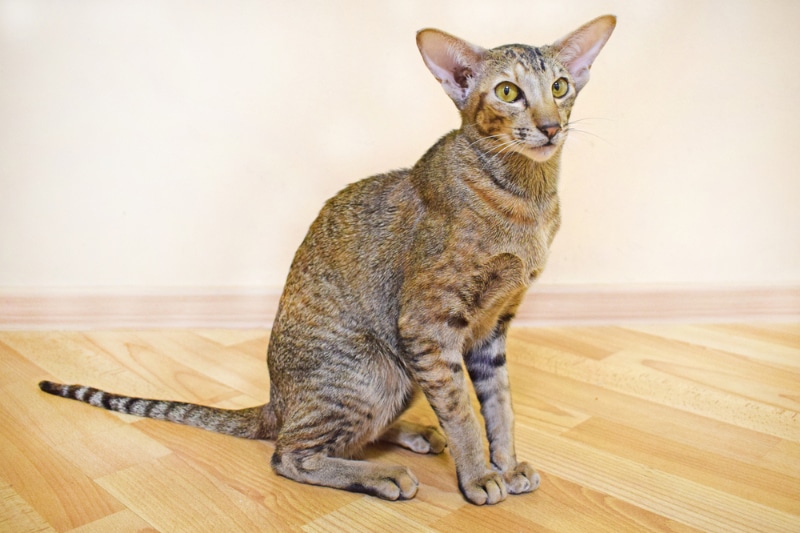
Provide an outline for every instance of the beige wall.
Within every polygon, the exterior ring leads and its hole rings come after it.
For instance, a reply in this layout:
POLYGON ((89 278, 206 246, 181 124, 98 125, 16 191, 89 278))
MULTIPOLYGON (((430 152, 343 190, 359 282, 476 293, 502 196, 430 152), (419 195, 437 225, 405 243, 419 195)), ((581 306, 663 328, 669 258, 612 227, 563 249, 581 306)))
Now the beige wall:
POLYGON ((562 178, 563 227, 555 242, 543 285, 800 283, 800 33, 800 1, 545 1, 239 2, 84 0, 0 0, 0 291, 49 288, 280 287, 294 251, 323 201, 347 183, 387 169, 411 165, 439 136, 458 125, 456 110, 422 64, 414 43, 415 30, 434 25, 488 47, 514 41, 543 45, 605 11, 619 15, 617 30, 593 68, 593 77, 573 112, 584 132, 569 139, 562 178))

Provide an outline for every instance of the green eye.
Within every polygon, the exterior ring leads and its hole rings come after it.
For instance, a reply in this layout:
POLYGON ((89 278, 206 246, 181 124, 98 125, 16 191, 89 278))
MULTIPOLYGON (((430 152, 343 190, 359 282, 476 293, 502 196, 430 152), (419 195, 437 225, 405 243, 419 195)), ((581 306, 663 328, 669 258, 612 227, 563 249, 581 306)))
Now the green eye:
POLYGON ((561 98, 565 96, 569 89, 569 85, 567 79, 563 78, 560 78, 554 82, 552 86, 552 92, 553 96, 557 98, 561 98))
POLYGON ((513 102, 517 99, 519 95, 519 91, 518 87, 513 84, 509 82, 502 82, 496 87, 495 92, 498 98, 505 102, 509 103, 513 102))

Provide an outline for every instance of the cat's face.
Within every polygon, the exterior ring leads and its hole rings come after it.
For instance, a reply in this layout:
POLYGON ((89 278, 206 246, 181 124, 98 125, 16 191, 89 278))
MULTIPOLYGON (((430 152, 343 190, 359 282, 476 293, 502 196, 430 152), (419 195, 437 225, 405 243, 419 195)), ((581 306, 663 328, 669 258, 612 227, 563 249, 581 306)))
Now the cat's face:
POLYGON ((417 36, 417 42, 426 64, 462 113, 463 129, 477 137, 475 142, 481 149, 493 154, 516 152, 538 162, 544 162, 553 156, 564 143, 569 129, 569 117, 576 96, 588 81, 591 64, 607 41, 617 23, 614 16, 604 16, 590 22, 551 45, 538 48, 525 45, 509 45, 487 50, 438 30, 421 30, 417 36))
POLYGON ((473 124, 477 133, 492 147, 492 151, 499 154, 511 151, 520 153, 535 161, 542 162, 550 158, 563 143, 567 136, 570 114, 578 89, 568 69, 558 61, 548 46, 542 49, 521 45, 510 45, 487 51, 476 86, 467 99, 462 110, 465 124, 473 124))

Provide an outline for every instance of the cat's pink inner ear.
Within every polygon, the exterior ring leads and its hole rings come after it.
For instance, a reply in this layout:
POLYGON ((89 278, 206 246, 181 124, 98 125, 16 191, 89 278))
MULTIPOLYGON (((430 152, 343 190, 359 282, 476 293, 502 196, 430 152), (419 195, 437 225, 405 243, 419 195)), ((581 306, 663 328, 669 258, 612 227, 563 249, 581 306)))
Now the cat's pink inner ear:
POLYGON ((472 81, 479 71, 481 62, 483 58, 484 49, 439 30, 431 29, 427 29, 417 32, 417 44, 426 65, 437 80, 440 81, 445 91, 459 107, 465 102, 472 87, 472 81))
POLYGON ((616 16, 606 15, 593 20, 553 44, 554 49, 558 50, 558 58, 567 68, 575 81, 577 90, 583 89, 589 79, 589 69, 603 47, 611 36, 616 24, 616 16))

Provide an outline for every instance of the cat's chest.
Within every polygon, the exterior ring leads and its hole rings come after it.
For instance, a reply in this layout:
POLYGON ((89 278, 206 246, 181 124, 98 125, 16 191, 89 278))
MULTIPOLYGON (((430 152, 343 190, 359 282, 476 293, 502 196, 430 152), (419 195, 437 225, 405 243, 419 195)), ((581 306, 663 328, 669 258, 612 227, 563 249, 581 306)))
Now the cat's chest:
POLYGON ((552 196, 527 206, 524 216, 509 217, 496 212, 490 217, 479 217, 473 222, 486 225, 483 231, 477 232, 483 235, 481 246, 484 254, 490 256, 502 253, 510 253, 519 257, 523 262, 532 280, 538 277, 546 262, 550 246, 560 225, 560 210, 557 196, 552 196))

